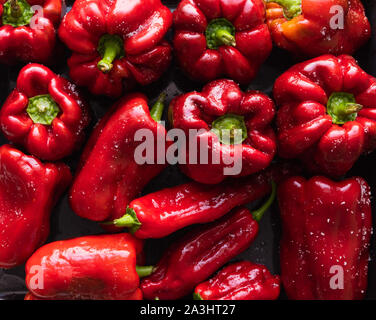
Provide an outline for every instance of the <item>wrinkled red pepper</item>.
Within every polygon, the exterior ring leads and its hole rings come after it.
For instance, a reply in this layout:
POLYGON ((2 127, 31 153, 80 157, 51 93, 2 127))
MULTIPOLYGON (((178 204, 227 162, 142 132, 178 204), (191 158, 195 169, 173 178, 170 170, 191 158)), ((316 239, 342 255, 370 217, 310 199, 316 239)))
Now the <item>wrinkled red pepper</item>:
POLYGON ((83 0, 74 1, 72 9, 64 18, 59 28, 59 35, 63 42, 73 51, 73 55, 68 61, 69 73, 74 82, 81 86, 86 86, 94 94, 101 94, 117 98, 125 90, 135 83, 145 85, 157 80, 169 66, 172 54, 170 45, 163 39, 172 23, 172 15, 169 9, 158 0, 131 0, 127 1, 115 0, 104 1, 98 0, 87 1, 83 0))
POLYGON ((174 127, 184 130, 186 137, 190 136, 190 130, 200 130, 195 137, 197 141, 197 146, 194 151, 198 160, 196 164, 191 162, 190 146, 186 154, 186 164, 181 165, 183 172, 193 179, 202 183, 215 184, 220 182, 229 175, 242 176, 248 175, 266 168, 271 162, 276 152, 276 140, 274 132, 270 125, 275 115, 274 102, 266 95, 257 91, 242 92, 237 84, 230 80, 216 80, 206 85, 201 93, 194 92, 183 95, 173 100, 170 106, 170 116, 174 127), (206 163, 201 163, 202 152, 209 154, 206 163), (236 163, 236 156, 240 161, 236 163))
POLYGON ((275 83, 273 93, 279 109, 277 115, 277 120, 279 151, 280 156, 284 158, 301 158, 309 169, 314 172, 323 173, 330 176, 340 176, 346 173, 354 164, 362 153, 372 152, 376 147, 376 79, 363 71, 352 57, 345 55, 337 57, 325 55, 320 57, 295 65, 279 77, 275 83))
POLYGON ((174 25, 175 33, 173 42, 178 61, 183 70, 192 78, 201 82, 206 82, 223 77, 228 77, 240 83, 247 84, 255 77, 260 66, 269 55, 272 49, 272 42, 269 30, 265 22, 265 6, 262 0, 182 0, 174 13, 174 25))
POLYGON ((279 204, 281 212, 283 232, 281 242, 280 254, 281 264, 281 277, 286 293, 290 299, 302 299, 339 300, 362 299, 365 295, 367 284, 367 276, 370 240, 372 228, 371 215, 370 189, 365 180, 361 178, 353 178, 338 182, 334 182, 324 177, 314 177, 307 181, 301 177, 294 177, 287 180, 280 185, 278 191, 279 204))
POLYGON ((83 142, 84 130, 89 123, 88 107, 73 84, 56 74, 46 67, 38 64, 28 64, 19 73, 16 87, 5 102, 0 112, 0 124, 2 132, 11 141, 25 147, 27 151, 41 159, 51 161, 60 159, 69 155, 83 142))
POLYGON ((272 189, 272 181, 278 183, 284 179, 296 173, 295 167, 288 164, 276 165, 260 173, 250 177, 231 180, 213 186, 205 185, 194 182, 190 182, 170 188, 166 188, 143 196, 132 201, 128 206, 125 215, 106 224, 121 228, 127 227, 136 237, 143 239, 154 238, 162 238, 178 230, 190 225, 211 222, 221 217, 238 206, 247 204, 261 198, 269 193, 272 189))
POLYGON ((47 299, 60 300, 79 300, 83 299, 98 300, 142 300, 142 293, 139 287, 139 277, 149 275, 152 270, 152 266, 136 266, 144 244, 127 233, 111 235, 88 236, 49 243, 36 251, 26 263, 26 284, 31 293, 27 300, 47 299))
POLYGON ((279 297, 280 289, 280 280, 279 276, 273 276, 265 266, 252 263, 248 261, 242 261, 240 262, 232 263, 221 270, 213 277, 207 281, 202 283, 197 286, 194 292, 194 299, 197 300, 274 300, 279 297))
POLYGON ((71 174, 69 168, 63 164, 54 164, 50 163, 44 164, 34 157, 26 155, 14 148, 8 145, 4 145, 0 147, 0 231, 0 268, 12 268, 25 262, 37 248, 45 242, 49 233, 49 218, 52 209, 62 193, 71 181, 71 174))
POLYGON ((123 215, 130 201, 136 197, 147 183, 165 168, 166 164, 157 164, 158 156, 157 152, 158 140, 166 140, 166 131, 163 125, 158 123, 162 115, 164 94, 160 98, 150 111, 147 103, 147 99, 144 95, 136 93, 129 95, 118 101, 106 115, 100 120, 90 138, 81 157, 80 164, 70 194, 70 203, 73 210, 81 217, 96 221, 101 221, 119 218, 123 215), (153 134, 154 145, 147 147, 154 148, 155 156, 155 164, 138 164, 135 158, 135 150, 142 142, 135 141, 135 133, 141 129, 148 130, 153 134))
POLYGON ((27 62, 39 62, 44 63, 49 62, 55 46, 56 38, 56 29, 61 19, 62 11, 62 0, 0 0, 0 63, 12 64, 18 61, 27 62))
POLYGON ((360 0, 268 0, 266 13, 267 23, 274 41, 280 47, 286 49, 298 55, 302 55, 312 57, 330 53, 335 55, 346 54, 351 54, 368 40, 371 34, 371 27, 366 15, 362 4, 360 0))
POLYGON ((258 221, 261 219, 262 215, 274 199, 273 197, 268 200, 268 205, 264 206, 261 210, 255 212, 254 218, 248 208, 238 208, 228 215, 210 224, 198 227, 180 240, 170 246, 154 269, 151 275, 143 279, 140 286, 145 299, 157 299, 166 300, 179 299, 185 296, 194 290, 195 286, 206 279, 222 266, 236 256, 248 248, 258 234, 258 221))

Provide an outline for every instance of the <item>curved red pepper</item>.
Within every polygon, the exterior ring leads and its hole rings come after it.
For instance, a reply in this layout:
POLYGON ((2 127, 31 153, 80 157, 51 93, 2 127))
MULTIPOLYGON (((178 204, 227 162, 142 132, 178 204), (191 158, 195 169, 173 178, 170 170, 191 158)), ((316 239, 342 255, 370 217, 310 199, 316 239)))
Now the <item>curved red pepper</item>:
MULTIPOLYGON (((79 216, 96 221, 101 221, 119 218, 123 215, 130 201, 134 199, 148 182, 162 171, 167 166, 164 164, 137 164, 135 157, 135 150, 142 142, 135 141, 135 133, 140 130, 149 130, 153 135, 154 143, 153 147, 155 152, 155 161, 157 158, 158 140, 166 140, 166 131, 163 125, 155 121, 150 114, 147 98, 143 95, 137 93, 129 95, 118 101, 106 115, 99 121, 86 146, 81 158, 80 168, 77 173, 72 187, 70 191, 70 203, 72 208, 79 216)), ((163 107, 162 101, 158 101, 151 113, 158 109, 160 113, 155 119, 159 117, 163 107)))
POLYGON ((192 78, 202 82, 206 82, 223 77, 228 77, 238 82, 247 84, 255 77, 259 67, 269 55, 272 49, 271 37, 265 21, 265 6, 262 0, 182 0, 174 13, 174 26, 175 32, 173 44, 180 66, 192 78))
POLYGON ((351 54, 368 40, 371 34, 371 26, 366 16, 361 0, 268 0, 266 13, 267 23, 271 32, 274 42, 280 47, 288 50, 296 54, 312 57, 328 53, 336 55, 343 54, 351 54))
POLYGON ((53 52, 56 40, 56 29, 61 19, 62 9, 62 0, 0 0, 0 61, 3 63, 12 64, 18 61, 29 62, 40 62, 44 63, 49 61, 53 52), (32 11, 32 6, 39 6, 43 10, 32 11))
POLYGON ((261 198, 269 193, 272 189, 272 181, 277 183, 290 176, 295 172, 295 168, 287 164, 273 166, 260 173, 246 178, 230 180, 213 186, 199 184, 195 182, 191 182, 170 188, 166 188, 139 198, 134 200, 130 203, 124 216, 106 223, 121 228, 127 227, 136 237, 144 239, 151 238, 162 238, 178 230, 190 225, 211 222, 221 217, 238 206, 244 205, 261 198))
POLYGON ((36 251, 26 263, 26 284, 31 293, 26 300, 48 299, 57 300, 78 300, 82 299, 99 300, 142 300, 142 294, 139 288, 139 276, 150 274, 152 267, 136 267, 137 259, 142 250, 143 243, 130 235, 124 234, 89 236, 49 243, 36 251))
POLYGON ((171 60, 171 46, 163 39, 172 23, 172 14, 166 6, 162 5, 160 0, 146 0, 142 1, 134 0, 127 1, 113 0, 108 1, 94 0, 90 1, 80 0, 74 2, 72 9, 64 18, 59 28, 59 36, 68 47, 73 51, 73 55, 68 61, 70 76, 77 85, 88 87, 93 94, 102 94, 114 97, 120 96, 124 90, 135 82, 140 84, 145 85, 157 80, 168 67, 171 60))
POLYGON ((173 100, 170 106, 170 114, 173 126, 183 130, 188 138, 190 129, 200 130, 196 136, 197 144, 195 151, 198 160, 196 164, 191 162, 190 148, 187 147, 186 164, 181 165, 183 172, 196 181, 203 183, 213 184, 221 182, 227 175, 225 170, 239 166, 239 171, 235 176, 243 176, 251 174, 266 168, 271 162, 276 152, 276 140, 274 132, 270 125, 275 115, 274 102, 267 96, 257 91, 242 92, 237 84, 230 80, 216 80, 206 85, 200 93, 194 92, 183 95, 173 100), (222 133, 223 128, 228 131, 228 137, 232 137, 234 130, 239 130, 239 138, 237 142, 232 138, 227 141, 222 133), (201 152, 208 153, 207 163, 200 163, 201 152), (240 163, 228 160, 240 157, 240 163), (219 130, 214 133, 213 129, 219 130), (217 157, 219 161, 215 161, 217 157))
POLYGON ((219 268, 236 256, 248 248, 255 238, 258 232, 258 224, 248 209, 244 208, 240 208, 219 220, 205 226, 201 226, 176 243, 173 243, 163 256, 151 275, 142 280, 141 285, 141 289, 145 299, 155 299, 168 300, 181 298, 188 294, 194 289, 196 285, 205 280, 219 268))
POLYGON ((71 181, 71 176, 69 168, 63 164, 54 164, 50 163, 44 164, 34 157, 26 155, 8 145, 4 145, 0 147, 0 231, 0 268, 11 268, 21 264, 41 245, 45 242, 49 233, 49 217, 52 209, 62 193, 71 181))
POLYGON ((10 141, 22 145, 32 154, 41 159, 48 160, 57 160, 70 155, 82 143, 84 136, 84 130, 89 123, 90 119, 87 106, 74 85, 65 79, 55 74, 48 68, 38 64, 29 64, 22 69, 18 75, 16 87, 5 102, 0 112, 0 124, 2 132, 10 141))
POLYGON ((252 263, 248 261, 242 261, 240 262, 232 263, 221 270, 213 277, 207 281, 202 283, 197 286, 194 292, 194 298, 197 300, 274 300, 278 298, 280 291, 280 280, 279 276, 273 276, 265 266, 252 263))
POLYGON ((284 287, 289 298, 294 299, 347 300, 364 298, 367 286, 367 275, 372 224, 370 189, 365 180, 361 178, 353 178, 340 182, 334 182, 324 177, 314 177, 309 180, 299 177, 293 177, 282 183, 278 189, 278 196, 281 213, 283 230, 280 253, 281 263, 281 276, 284 287), (333 285, 340 285, 343 279, 343 288, 338 288, 333 285))
POLYGON ((326 174, 332 176, 339 176, 345 174, 354 164, 362 153, 370 152, 376 148, 376 79, 364 72, 352 57, 345 55, 337 57, 325 55, 320 57, 295 65, 278 78, 275 83, 273 93, 279 109, 277 115, 279 154, 285 158, 300 157, 312 171, 326 174))

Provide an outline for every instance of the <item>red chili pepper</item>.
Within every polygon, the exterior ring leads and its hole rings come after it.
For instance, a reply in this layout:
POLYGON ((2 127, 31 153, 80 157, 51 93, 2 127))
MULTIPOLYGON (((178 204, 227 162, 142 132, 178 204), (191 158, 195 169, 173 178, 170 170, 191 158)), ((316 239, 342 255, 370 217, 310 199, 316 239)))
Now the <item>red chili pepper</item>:
POLYGON ((0 61, 3 63, 12 64, 18 61, 29 62, 48 62, 52 55, 56 40, 56 29, 61 19, 62 9, 62 0, 0 0, 0 61))
POLYGON ((162 115, 164 95, 162 95, 150 112, 147 103, 147 99, 144 95, 136 93, 119 100, 106 115, 100 121, 91 136, 82 155, 79 169, 70 192, 70 203, 73 209, 79 216, 96 221, 101 221, 119 218, 123 215, 130 201, 136 197, 147 183, 164 169, 166 164, 138 164, 135 158, 135 150, 142 142, 135 141, 135 134, 140 130, 148 130, 153 134, 154 144, 147 148, 154 148, 155 154, 154 161, 158 160, 157 150, 158 146, 158 140, 166 140, 166 131, 163 125, 158 123, 162 115))
POLYGON ((307 180, 298 176, 287 180, 280 185, 278 191, 278 196, 281 213, 283 230, 280 253, 281 263, 281 276, 284 287, 289 298, 294 299, 347 300, 364 298, 367 286, 367 271, 368 267, 370 239, 372 230, 371 213, 370 189, 365 180, 361 178, 353 178, 340 182, 334 182, 324 177, 315 177, 307 180))
POLYGON ((194 292, 194 299, 197 300, 274 300, 278 298, 280 291, 280 280, 279 276, 273 276, 265 266, 252 263, 248 261, 243 261, 231 264, 227 266, 220 271, 212 278, 207 281, 202 283, 197 286, 194 292))
POLYGON ((200 130, 195 137, 197 141, 197 146, 194 151, 198 161, 191 164, 191 147, 187 148, 186 163, 181 165, 183 172, 193 179, 202 183, 215 184, 220 182, 231 174, 225 170, 236 176, 243 176, 251 174, 266 168, 271 162, 276 152, 276 140, 274 132, 270 125, 275 115, 274 103, 269 97, 257 91, 242 92, 237 84, 230 80, 217 80, 206 85, 201 93, 194 92, 183 95, 175 99, 170 106, 170 114, 173 126, 183 130, 188 138, 191 130, 200 130), (200 160, 204 156, 202 153, 207 154, 207 161, 201 164, 200 160))
POLYGON ((26 263, 26 284, 32 295, 29 300, 41 299, 66 300, 79 300, 83 299, 98 300, 142 300, 142 294, 139 288, 139 277, 149 275, 152 270, 152 266, 136 266, 137 258, 141 254, 143 243, 125 232, 121 234, 109 235, 89 236, 49 243, 36 251, 26 263))
POLYGON ((180 66, 191 78, 203 82, 208 82, 217 78, 227 77, 244 84, 248 83, 255 77, 260 66, 269 55, 272 49, 272 40, 267 26, 265 22, 265 6, 262 0, 182 0, 174 13, 174 26, 175 32, 173 44, 180 66))
POLYGON ((313 57, 328 53, 337 55, 342 54, 351 54, 368 40, 371 34, 371 28, 362 4, 360 0, 266 0, 267 4, 266 16, 268 25, 274 41, 280 47, 286 49, 296 54, 313 57))
POLYGON ((162 5, 160 0, 130 0, 126 1, 114 0, 105 1, 99 0, 88 1, 84 0, 79 0, 74 2, 72 9, 64 18, 59 29, 59 35, 63 42, 73 51, 73 55, 68 61, 70 76, 77 85, 88 87, 93 94, 102 94, 114 97, 120 96, 125 88, 125 90, 134 83, 145 85, 157 80, 169 66, 172 54, 170 45, 163 39, 172 23, 172 14, 166 6, 162 5))
POLYGON ((337 57, 325 55, 320 57, 295 65, 279 77, 275 83, 273 93, 279 109, 277 115, 278 139, 280 156, 284 158, 301 158, 311 171, 322 173, 331 176, 340 176, 346 173, 354 164, 362 153, 367 153, 376 149, 376 79, 363 71, 352 57, 344 55, 337 57))
POLYGON ((21 264, 41 245, 45 242, 49 233, 49 217, 52 209, 62 193, 71 181, 71 176, 69 168, 63 164, 54 164, 50 163, 44 164, 34 157, 26 155, 14 148, 8 145, 4 145, 0 147, 0 231, 0 268, 11 268, 21 264))
POLYGON ((48 68, 38 64, 28 64, 19 73, 16 87, 7 99, 0 112, 0 126, 5 136, 11 141, 25 147, 27 151, 41 159, 53 161, 70 155, 82 143, 84 136, 84 130, 89 123, 88 107, 72 83, 54 73, 48 68))
POLYGON ((170 246, 154 269, 151 275, 142 280, 141 285, 141 289, 145 299, 157 299, 166 300, 179 299, 185 296, 194 290, 195 286, 206 279, 222 266, 249 247, 257 235, 258 231, 258 222, 264 213, 273 201, 275 196, 275 191, 266 204, 252 215, 250 211, 246 208, 239 208, 235 210, 219 220, 207 225, 198 227, 180 240, 170 246))
POLYGON ((288 164, 274 166, 265 171, 246 178, 231 180, 212 186, 191 182, 170 188, 166 188, 131 201, 127 208, 126 214, 119 218, 106 223, 121 228, 129 228, 132 233, 137 237, 142 239, 153 238, 162 238, 178 230, 190 225, 211 222, 221 217, 236 207, 247 204, 261 198, 269 193, 272 188, 272 181, 277 183, 289 176, 296 170, 288 164))

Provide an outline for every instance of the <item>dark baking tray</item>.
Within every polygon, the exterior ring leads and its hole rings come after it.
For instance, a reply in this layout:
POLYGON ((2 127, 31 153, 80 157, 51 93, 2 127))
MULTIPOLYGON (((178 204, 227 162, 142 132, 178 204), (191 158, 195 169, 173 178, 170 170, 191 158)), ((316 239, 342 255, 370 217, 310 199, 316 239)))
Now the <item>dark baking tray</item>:
MULTIPOLYGON (((261 221, 259 235, 249 249, 235 259, 246 259, 258 263, 264 264, 274 273, 279 273, 279 241, 281 232, 278 207, 275 203, 261 221)), ((60 200, 52 212, 51 219, 51 230, 48 242, 80 236, 103 233, 102 229, 95 223, 78 217, 71 209, 68 203, 67 193, 60 200)), ((174 97, 184 92, 201 89, 202 85, 189 80, 173 63, 167 73, 156 83, 149 86, 134 89, 145 93, 153 102, 162 90, 168 94, 168 102, 174 97)), ((272 54, 263 65, 258 75, 248 88, 260 90, 271 96, 272 87, 276 78, 296 61, 286 52, 274 47, 272 54)), ((355 54, 361 67, 369 73, 376 77, 376 5, 373 0, 363 0, 368 17, 372 24, 373 38, 355 54)), ((0 270, 0 299, 22 299, 26 291, 24 283, 24 265, 8 270, 0 270)), ((182 183, 188 180, 179 170, 177 166, 169 166, 142 191, 146 194, 162 188, 182 183)), ((365 178, 371 186, 373 194, 376 194, 376 172, 374 168, 376 161, 376 151, 366 157, 361 158, 347 175, 348 177, 358 175, 365 178)), ((145 248, 148 265, 156 263, 167 246, 176 238, 191 228, 186 228, 166 238, 158 240, 147 240, 145 248)), ((14 87, 18 72, 23 65, 14 66, 10 68, 0 65, 0 104, 2 104, 9 93, 14 87)), ((92 96, 83 90, 91 104, 93 118, 92 127, 114 101, 108 98, 92 96)), ((371 247, 371 256, 369 268, 367 299, 376 299, 376 265, 375 242, 373 237, 371 247)), ((67 76, 67 68, 64 62, 69 55, 69 51, 65 50, 58 63, 50 67, 56 72, 67 76)), ((74 171, 80 154, 76 154, 64 160, 74 171)), ((170 0, 163 2, 173 10, 178 2, 170 0)), ((8 143, 4 137, 0 135, 0 144, 8 143)), ((375 202, 373 202, 373 212, 374 222, 376 217, 375 202)), ((74 1, 67 0, 68 11, 74 1)), ((281 299, 286 299, 285 295, 282 290, 281 299)), ((249 206, 254 207, 258 203, 254 203, 249 206)), ((171 33, 167 36, 171 39, 171 33)))

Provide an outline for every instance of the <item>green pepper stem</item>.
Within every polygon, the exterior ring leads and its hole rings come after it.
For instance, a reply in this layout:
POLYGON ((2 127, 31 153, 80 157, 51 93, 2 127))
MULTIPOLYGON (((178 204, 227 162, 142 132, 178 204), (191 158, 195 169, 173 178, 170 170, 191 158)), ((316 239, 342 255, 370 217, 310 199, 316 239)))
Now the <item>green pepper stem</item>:
POLYGON ((132 233, 136 232, 141 226, 141 224, 137 217, 136 213, 133 209, 128 207, 126 210, 126 214, 119 218, 111 221, 101 223, 104 225, 112 225, 119 228, 128 228, 131 232, 132 233))
POLYGON ((291 19, 301 14, 302 12, 302 0, 268 0, 265 2, 273 2, 278 4, 283 7, 284 12, 284 16, 288 19, 291 19))
POLYGON ((166 97, 166 93, 162 92, 164 93, 161 93, 157 100, 151 109, 150 114, 152 119, 157 122, 161 120, 164 108, 164 104, 166 97))
POLYGON ((148 276, 153 272, 154 268, 154 266, 136 266, 136 271, 137 273, 140 278, 148 276))
POLYGON ((258 209, 252 212, 254 213, 252 213, 254 220, 256 220, 258 222, 260 221, 264 214, 270 207, 274 201, 276 197, 276 185, 273 181, 272 183, 272 191, 270 196, 266 202, 258 209))
POLYGON ((225 45, 232 46, 236 46, 236 42, 235 38, 228 30, 224 29, 220 29, 216 31, 216 36, 219 42, 225 45))
POLYGON ((204 300, 199 293, 194 292, 193 295, 193 300, 204 300))
POLYGON ((123 40, 119 36, 106 34, 107 35, 102 36, 99 42, 98 50, 102 57, 102 59, 98 62, 97 66, 100 71, 104 73, 107 73, 111 71, 113 67, 113 61, 121 56, 123 52, 123 40))
POLYGON ((46 94, 47 95, 41 95, 30 98, 26 111, 29 116, 33 121, 35 123, 46 125, 51 125, 54 119, 56 118, 60 111, 59 107, 50 95, 46 94))
POLYGON ((222 144, 232 145, 239 144, 246 140, 248 136, 248 132, 247 127, 244 120, 244 117, 239 115, 229 113, 222 116, 213 121, 211 125, 213 132, 217 135, 222 144))
POLYGON ((357 103, 354 95, 350 93, 344 92, 333 92, 330 96, 327 103, 327 112, 332 118, 332 123, 339 125, 343 124, 349 121, 353 121, 356 119, 358 111, 360 111, 363 106, 357 103))

